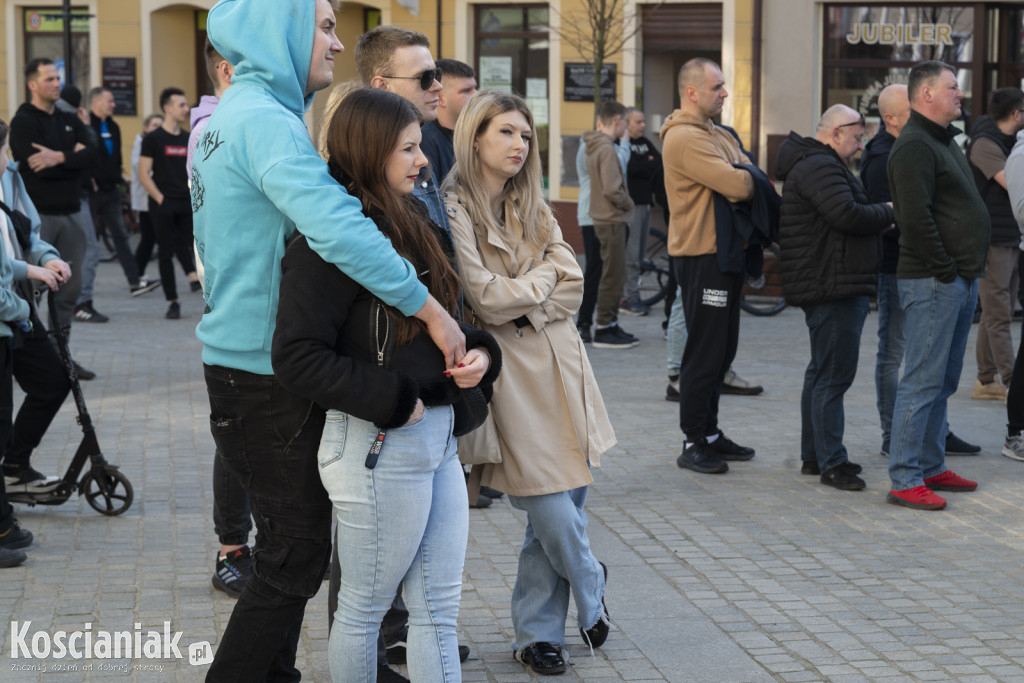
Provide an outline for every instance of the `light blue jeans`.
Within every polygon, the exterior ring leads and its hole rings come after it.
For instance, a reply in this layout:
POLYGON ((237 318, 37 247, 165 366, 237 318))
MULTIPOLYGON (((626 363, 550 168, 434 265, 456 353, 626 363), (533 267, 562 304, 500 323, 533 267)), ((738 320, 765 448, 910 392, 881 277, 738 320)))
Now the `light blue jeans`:
POLYGON ((511 614, 516 637, 515 649, 519 650, 538 642, 547 642, 564 648, 565 622, 569 607, 570 591, 575 600, 580 628, 589 629, 596 624, 601 614, 605 580, 602 568, 591 552, 586 530, 587 518, 584 508, 588 487, 581 487, 574 490, 538 496, 509 496, 510 504, 528 514, 524 543, 520 553, 517 577, 511 600, 511 614))
POLYGON ((947 469, 944 463, 945 443, 947 432, 947 399, 956 391, 962 370, 964 355, 978 296, 977 280, 958 277, 948 285, 933 278, 919 279, 900 279, 898 283, 901 306, 904 310, 907 338, 905 357, 905 370, 897 391, 893 415, 889 470, 893 490, 906 490, 923 485, 923 479, 939 475, 947 469))
POLYGON ((461 674, 456 633, 462 574, 468 534, 468 505, 465 482, 452 433, 452 408, 448 407, 427 408, 423 418, 414 424, 388 431, 374 470, 364 464, 378 431, 372 424, 337 411, 328 411, 318 456, 321 479, 335 507, 341 578, 335 621, 329 637, 329 663, 333 681, 371 682, 376 678, 378 629, 402 582, 409 612, 408 659, 410 679, 427 683, 461 681, 461 674))
POLYGON ((92 300, 95 278, 98 265, 99 253, 99 246, 87 199, 83 198, 82 205, 83 218, 81 219, 85 227, 86 247, 83 262, 80 267, 83 273, 82 278, 82 287, 77 304, 83 304, 92 300))
POLYGON ((882 434, 883 449, 889 445, 891 434, 892 418, 899 378, 899 369, 902 362, 906 343, 905 317, 899 301, 898 281, 896 275, 891 273, 880 273, 878 277, 877 301, 878 307, 878 347, 875 372, 876 400, 882 434))
POLYGON ((677 287, 675 299, 672 306, 667 327, 667 368, 669 376, 679 375, 682 358, 687 340, 687 332, 685 316, 683 309, 681 288, 677 287))

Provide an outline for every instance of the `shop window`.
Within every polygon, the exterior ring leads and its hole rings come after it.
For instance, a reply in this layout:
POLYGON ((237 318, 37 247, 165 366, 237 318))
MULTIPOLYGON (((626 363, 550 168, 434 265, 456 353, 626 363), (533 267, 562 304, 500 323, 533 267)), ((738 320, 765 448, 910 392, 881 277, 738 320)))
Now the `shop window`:
POLYGON ((975 5, 888 6, 884 5, 829 5, 825 8, 823 109, 836 104, 845 104, 858 110, 868 118, 870 136, 878 126, 877 95, 884 86, 894 82, 905 82, 912 64, 926 60, 942 60, 958 69, 958 79, 964 95, 963 111, 971 112, 976 39, 975 12, 975 5))
MULTIPOLYGON (((36 58, 48 58, 54 61, 61 75, 62 84, 72 83, 84 94, 91 88, 89 54, 89 18, 86 8, 72 8, 71 41, 73 66, 69 79, 66 71, 64 61, 64 42, 63 38, 64 22, 61 9, 57 7, 23 9, 23 24, 25 53, 23 65, 36 58)), ((26 86, 26 100, 29 93, 26 86)))
POLYGON ((492 88, 517 94, 525 98, 532 112, 538 135, 537 145, 547 186, 549 160, 548 73, 549 42, 548 37, 548 9, 546 5, 499 6, 478 5, 475 9, 477 79, 481 88, 492 88))

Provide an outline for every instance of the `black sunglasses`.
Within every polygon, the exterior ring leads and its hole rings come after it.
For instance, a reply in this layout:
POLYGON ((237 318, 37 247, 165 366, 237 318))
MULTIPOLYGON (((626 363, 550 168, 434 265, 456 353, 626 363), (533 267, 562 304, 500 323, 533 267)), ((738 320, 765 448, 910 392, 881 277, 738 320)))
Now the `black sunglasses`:
POLYGON ((841 128, 858 125, 865 125, 865 120, 863 115, 860 115, 858 120, 838 125, 836 128, 841 128))
POLYGON ((434 69, 426 70, 418 76, 407 77, 393 76, 384 76, 384 78, 393 78, 409 80, 418 80, 421 89, 428 92, 435 81, 440 82, 442 72, 440 68, 434 69))

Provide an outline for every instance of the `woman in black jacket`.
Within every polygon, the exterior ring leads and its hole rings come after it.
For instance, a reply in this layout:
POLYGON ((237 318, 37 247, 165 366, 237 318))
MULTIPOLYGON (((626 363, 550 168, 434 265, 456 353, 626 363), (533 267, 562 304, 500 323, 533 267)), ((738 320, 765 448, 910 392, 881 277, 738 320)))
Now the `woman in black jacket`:
MULTIPOLYGON (((480 330, 465 327, 468 352, 455 369, 446 370, 445 359, 418 320, 402 316, 315 253, 300 234, 289 244, 282 266, 279 309, 272 355, 274 370, 282 386, 328 409, 318 457, 322 481, 336 508, 341 579, 337 611, 329 642, 329 664, 335 681, 374 681, 377 661, 376 641, 381 619, 403 582, 409 612, 408 663, 413 681, 460 681, 456 628, 468 526, 466 487, 453 435, 466 411, 452 408, 474 391, 473 405, 486 405, 478 387, 489 387, 497 375, 501 354, 494 339, 480 330)), ((332 175, 363 203, 364 211, 410 263, 433 296, 451 311, 456 306, 460 284, 453 268, 450 240, 441 228, 430 223, 418 201, 409 196, 427 162, 420 149, 420 117, 414 107, 399 96, 380 90, 357 90, 343 100, 329 123, 327 147, 332 175)))

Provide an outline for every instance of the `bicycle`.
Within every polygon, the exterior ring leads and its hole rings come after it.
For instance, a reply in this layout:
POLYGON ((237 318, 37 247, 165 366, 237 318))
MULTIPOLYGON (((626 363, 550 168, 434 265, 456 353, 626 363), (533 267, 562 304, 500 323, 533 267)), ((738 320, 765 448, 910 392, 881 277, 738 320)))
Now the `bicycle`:
POLYGON ((670 271, 670 264, 665 233, 659 229, 651 228, 648 235, 645 256, 640 265, 640 277, 639 294, 640 302, 646 306, 652 306, 664 299, 675 284, 670 271))

